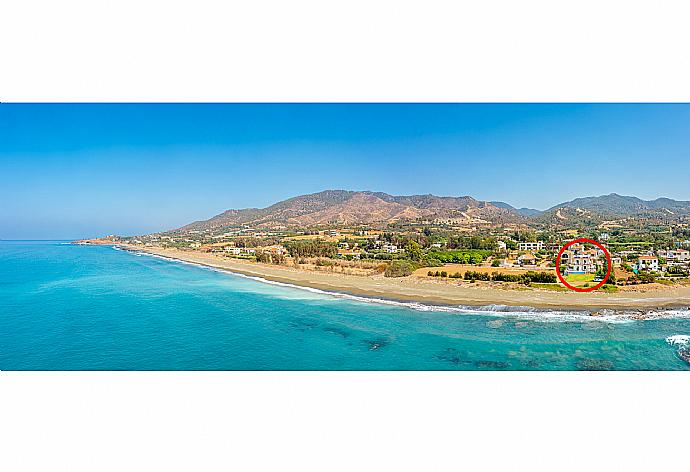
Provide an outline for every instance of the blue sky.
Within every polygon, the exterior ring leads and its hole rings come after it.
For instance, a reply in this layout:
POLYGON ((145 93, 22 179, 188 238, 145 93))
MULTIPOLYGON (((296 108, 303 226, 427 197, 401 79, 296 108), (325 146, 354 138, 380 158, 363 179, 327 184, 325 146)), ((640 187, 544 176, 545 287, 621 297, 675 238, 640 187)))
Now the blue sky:
POLYGON ((211 216, 229 208, 262 207, 288 197, 328 189, 376 190, 396 194, 470 195, 481 200, 503 200, 513 205, 544 209, 571 198, 615 192, 647 199, 663 196, 690 201, 690 105, 482 104, 27 104, 0 104, 0 239, 91 237, 106 234, 137 234, 168 229, 211 216))

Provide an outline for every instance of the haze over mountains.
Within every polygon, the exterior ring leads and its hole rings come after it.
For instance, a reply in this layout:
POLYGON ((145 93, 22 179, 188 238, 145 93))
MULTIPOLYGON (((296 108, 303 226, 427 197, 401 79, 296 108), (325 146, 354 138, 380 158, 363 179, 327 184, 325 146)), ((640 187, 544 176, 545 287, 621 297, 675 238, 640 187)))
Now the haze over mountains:
POLYGON ((264 226, 281 225, 302 227, 323 224, 363 224, 399 222, 421 220, 437 220, 452 219, 460 221, 483 223, 527 223, 544 219, 565 220, 572 217, 607 218, 621 218, 633 216, 659 218, 690 216, 690 201, 678 201, 666 198, 647 201, 635 197, 612 194, 602 196, 580 198, 559 204, 545 211, 523 208, 515 208, 507 203, 494 201, 490 202, 477 200, 469 196, 453 197, 442 197, 431 195, 394 196, 382 192, 335 190, 327 190, 322 192, 290 198, 265 208, 231 209, 209 219, 195 222, 180 229, 185 230, 211 229, 240 225, 264 226))

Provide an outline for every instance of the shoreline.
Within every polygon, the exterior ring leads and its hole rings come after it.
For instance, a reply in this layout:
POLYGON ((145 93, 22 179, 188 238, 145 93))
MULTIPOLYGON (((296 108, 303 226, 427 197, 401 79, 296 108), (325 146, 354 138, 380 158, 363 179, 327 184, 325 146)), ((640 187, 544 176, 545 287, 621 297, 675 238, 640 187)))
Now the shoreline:
POLYGON ((315 289, 336 295, 340 294, 369 299, 406 303, 417 303, 434 306, 455 308, 466 307, 470 308, 505 307, 505 312, 512 308, 531 308, 545 310, 572 311, 590 311, 592 318, 605 315, 598 311, 613 311, 626 318, 641 319, 657 318, 656 311, 680 309, 687 310, 690 306, 690 287, 682 286, 656 291, 638 292, 632 291, 612 293, 595 292, 589 293, 564 292, 539 289, 522 289, 479 286, 470 287, 446 282, 427 281, 417 277, 387 278, 380 276, 360 276, 308 271, 289 267, 263 264, 186 251, 121 244, 108 244, 128 251, 145 253, 187 263, 191 263, 242 275, 295 286, 315 289))

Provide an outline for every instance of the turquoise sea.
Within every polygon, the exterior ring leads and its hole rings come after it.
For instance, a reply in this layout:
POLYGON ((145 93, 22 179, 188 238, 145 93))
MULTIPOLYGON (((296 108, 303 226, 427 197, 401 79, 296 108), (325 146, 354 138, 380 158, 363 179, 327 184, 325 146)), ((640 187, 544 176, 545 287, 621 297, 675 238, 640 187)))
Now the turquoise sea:
POLYGON ((502 311, 386 304, 269 283, 219 271, 107 247, 77 246, 61 242, 0 241, 0 370, 600 370, 690 370, 690 365, 681 359, 679 351, 687 348, 690 320, 682 310, 676 318, 641 321, 618 321, 594 319, 583 313, 558 313, 529 310, 502 311))

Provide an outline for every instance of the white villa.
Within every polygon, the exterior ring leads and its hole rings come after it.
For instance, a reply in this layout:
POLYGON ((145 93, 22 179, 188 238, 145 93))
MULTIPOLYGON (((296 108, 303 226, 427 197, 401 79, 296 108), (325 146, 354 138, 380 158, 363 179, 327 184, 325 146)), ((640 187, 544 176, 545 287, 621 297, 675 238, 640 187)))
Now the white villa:
POLYGON ((659 262, 657 257, 646 255, 642 255, 644 256, 639 256, 638 260, 637 269, 641 271, 642 270, 657 271, 659 270, 659 262))
POLYGON ((602 265, 600 257, 604 252, 600 250, 587 250, 580 244, 574 244, 561 255, 561 263, 566 264, 566 274, 584 274, 595 273, 600 265, 602 265))

